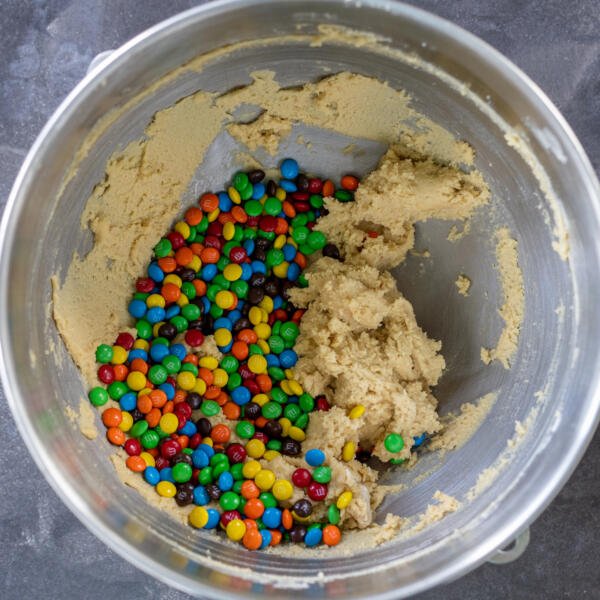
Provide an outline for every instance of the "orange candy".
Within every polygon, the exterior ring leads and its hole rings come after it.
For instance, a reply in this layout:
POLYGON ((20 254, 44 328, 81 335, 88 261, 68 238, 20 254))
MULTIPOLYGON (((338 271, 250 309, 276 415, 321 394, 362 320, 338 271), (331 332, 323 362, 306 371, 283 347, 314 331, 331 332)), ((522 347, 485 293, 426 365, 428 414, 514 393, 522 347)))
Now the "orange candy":
POLYGON ((248 216, 244 209, 240 206, 235 205, 237 206, 233 206, 230 212, 235 221, 241 223, 246 223, 248 220, 248 216))
POLYGON ((341 533, 339 528, 335 525, 329 524, 323 528, 322 535, 323 542, 328 546, 335 546, 340 542, 341 538, 341 533))
POLYGON ((196 207, 190 207, 185 214, 185 220, 190 226, 194 226, 198 225, 201 221, 203 217, 202 210, 196 207))
POLYGON ((250 550, 255 550, 259 549, 262 543, 262 536, 259 530, 251 528, 249 530, 248 527, 242 539, 242 542, 245 547, 250 550))
POLYGON ((296 263, 300 266, 301 270, 305 268, 307 263, 306 258, 303 253, 297 252, 296 257, 295 255, 294 262, 296 263))
POLYGON ((194 279, 193 284, 196 291, 197 296, 201 297, 205 295, 207 290, 207 286, 205 282, 199 279, 194 279))
POLYGON ((187 395, 185 391, 181 390, 176 390, 176 391, 173 398, 173 402, 175 405, 185 401, 187 395))
POLYGON ((287 233, 288 229, 289 229, 287 221, 283 218, 279 217, 277 217, 275 230, 274 231, 277 235, 281 235, 287 233))
POLYGON ((180 288, 176 285, 172 283, 167 283, 162 286, 161 290, 161 294, 167 303, 173 303, 177 301, 181 296, 181 292, 180 288))
MULTIPOLYGON (((204 248, 202 244, 195 242, 189 246, 192 251, 194 255, 200 256, 201 253, 204 248)), ((198 280, 196 281, 200 281, 202 280, 198 280)))
POLYGON ((183 266, 187 266, 192 262, 194 255, 191 249, 185 246, 178 249, 175 253, 175 259, 178 265, 183 266))
POLYGON ((182 363, 189 363, 193 364, 197 367, 199 361, 197 356, 193 354, 189 354, 183 359, 182 363))
POLYGON ((174 405, 173 401, 167 401, 163 407, 162 408, 162 412, 163 414, 172 413, 174 410, 174 405))
POLYGON ((256 498, 248 499, 244 507, 244 514, 248 517, 252 519, 258 519, 263 515, 265 508, 263 503, 260 499, 256 498))
POLYGON ((220 253, 218 249, 212 247, 208 247, 203 249, 200 255, 200 258, 203 264, 215 264, 219 261, 220 253))
POLYGON ((210 193, 204 193, 200 198, 199 203, 201 208, 205 213, 209 213, 215 211, 219 206, 219 201, 218 197, 214 194, 210 193))
POLYGON ((142 457, 138 456, 129 456, 126 460, 126 466, 131 470, 135 472, 143 472, 146 468, 146 463, 142 457))
POLYGON ((138 397, 137 402, 137 407, 139 411, 143 414, 149 414, 153 407, 152 401, 150 398, 149 394, 145 394, 138 397))
POLYGON ((285 200, 282 204, 283 211, 286 216, 290 218, 292 218, 296 216, 296 211, 291 202, 285 200))
POLYGON ((260 374, 256 376, 256 382, 260 389, 262 393, 267 393, 271 391, 272 387, 272 380, 268 375, 264 374, 260 374))
POLYGON ((261 415, 255 419, 255 425, 260 428, 261 428, 265 427, 268 421, 268 419, 267 419, 261 415))
POLYGON ((257 343, 258 337, 255 331, 251 329, 243 329, 238 332, 237 336, 237 340, 238 340, 247 344, 252 344, 257 343))
POLYGON ((282 535, 281 531, 272 529, 270 529, 271 537, 271 541, 269 545, 271 546, 275 546, 279 544, 280 543, 282 539, 282 535))
POLYGON ((358 188, 359 180, 355 177, 351 175, 346 175, 341 178, 341 187, 346 190, 350 191, 354 191, 358 188))
POLYGON ((222 407, 222 411, 225 417, 230 420, 238 420, 241 414, 241 410, 239 406, 233 402, 227 401, 222 407))
POLYGON ((102 415, 102 421, 106 427, 118 427, 122 421, 122 413, 120 409, 114 408, 107 408, 102 415))
POLYGON ((114 365, 113 368, 114 373, 115 377, 115 381, 125 381, 129 372, 129 370, 126 365, 122 364, 118 365, 114 365))
POLYGON ((159 266, 163 272, 167 273, 171 273, 175 271, 177 267, 177 263, 175 259, 169 256, 161 258, 157 261, 159 266))
POLYGON ((167 401, 167 396, 165 392, 159 389, 156 389, 151 391, 148 395, 151 401, 154 408, 159 408, 159 409, 163 407, 167 401))
POLYGON ((200 367, 198 371, 198 375, 207 385, 208 386, 212 385, 214 378, 212 371, 205 367, 200 367))
POLYGON ((249 349, 247 344, 241 341, 237 341, 232 344, 231 352, 238 360, 242 360, 246 359, 249 353, 249 349))
POLYGON ((221 392, 221 388, 215 385, 209 385, 206 390, 204 394, 204 397, 209 400, 216 400, 219 396, 221 392))
POLYGON ((328 197, 332 196, 335 190, 335 186, 331 180, 326 180, 323 185, 322 192, 322 196, 324 197, 328 197))
POLYGON ((257 499, 260 494, 260 490, 256 484, 251 480, 246 480, 242 485, 240 490, 241 494, 244 498, 248 500, 253 499, 257 499))
POLYGON ((229 441, 231 434, 230 428, 223 424, 218 424, 213 427, 211 431, 210 436, 214 442, 221 443, 225 443, 229 441))
POLYGON ((145 418, 148 423, 149 427, 152 428, 156 427, 159 423, 162 414, 159 408, 152 408, 145 418))
POLYGON ((117 427, 110 427, 107 431, 107 438, 112 444, 120 446, 124 444, 126 440, 126 435, 122 430, 117 427))
POLYGON ((223 406, 229 401, 229 397, 226 392, 225 393, 222 389, 219 394, 215 399, 218 404, 222 407, 223 406))
POLYGON ((293 524, 293 518, 291 513, 289 509, 285 508, 282 512, 281 522, 283 526, 286 530, 290 530, 292 528, 293 524))
POLYGON ((131 361, 130 366, 130 370, 143 373, 144 375, 148 373, 149 368, 147 362, 141 358, 136 358, 131 361))
POLYGON ((221 212, 218 217, 217 220, 223 225, 228 222, 232 222, 236 223, 234 218, 231 214, 230 212, 221 212))

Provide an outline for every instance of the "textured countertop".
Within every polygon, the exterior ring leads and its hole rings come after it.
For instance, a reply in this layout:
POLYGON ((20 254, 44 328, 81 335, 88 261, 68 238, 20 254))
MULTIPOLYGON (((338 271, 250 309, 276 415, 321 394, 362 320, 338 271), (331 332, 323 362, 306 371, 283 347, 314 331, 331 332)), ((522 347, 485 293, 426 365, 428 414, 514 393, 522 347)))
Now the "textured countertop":
MULTIPOLYGON (((0 201, 3 206, 23 158, 49 115, 83 75, 94 54, 116 47, 144 29, 199 2, 175 0, 1 0, 0 7, 0 148, 0 201)), ((182 600, 189 597, 156 581, 124 561, 90 533, 57 498, 32 461, 8 411, 4 394, 0 390, 0 509, 0 597, 6 600, 29 598, 110 598, 182 600)), ((600 170, 600 4, 598 0, 538 0, 529 2, 521 0, 427 0, 412 3, 452 20, 495 46, 537 82, 557 105, 577 133, 596 169, 600 170)), ((531 527, 532 539, 528 550, 517 562, 504 566, 485 565, 459 580, 419 596, 420 600, 436 599, 600 598, 600 434, 597 434, 576 472, 552 504, 531 527)))

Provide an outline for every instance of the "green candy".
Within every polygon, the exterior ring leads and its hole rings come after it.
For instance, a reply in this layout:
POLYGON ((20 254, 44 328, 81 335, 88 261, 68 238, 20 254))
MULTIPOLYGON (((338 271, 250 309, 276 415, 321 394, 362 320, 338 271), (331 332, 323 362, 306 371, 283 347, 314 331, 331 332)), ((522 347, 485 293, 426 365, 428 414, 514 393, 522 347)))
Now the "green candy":
POLYGON ((178 333, 182 333, 188 329, 189 324, 186 318, 180 315, 176 315, 170 319, 170 323, 174 325, 178 333))
POLYGON ((236 480, 233 485, 232 490, 234 493, 239 494, 241 493, 241 491, 244 481, 240 480, 236 480))
POLYGON ((255 200, 251 200, 245 204, 244 208, 249 217, 253 217, 260 216, 263 211, 263 205, 259 201, 255 200))
POLYGON ((340 521, 340 511, 335 504, 333 504, 329 506, 327 513, 328 519, 330 524, 337 525, 340 521))
POLYGON ((309 200, 310 204, 313 208, 318 209, 322 207, 324 203, 323 198, 321 195, 317 194, 312 194, 314 195, 311 195, 309 200))
POLYGON ((264 355, 264 353, 262 349, 256 344, 250 344, 249 347, 249 356, 258 355, 264 355))
POLYGON ((133 297, 133 299, 137 299, 141 300, 146 301, 150 294, 149 293, 137 292, 136 292, 133 297))
POLYGON ((213 304, 210 309, 210 313, 212 317, 216 319, 221 317, 224 313, 224 309, 221 308, 215 304, 213 304))
POLYGON ((310 230, 303 226, 297 226, 299 227, 294 226, 293 228, 292 237, 296 243, 300 245, 305 243, 308 238, 310 234, 310 230))
POLYGON ((216 453, 211 457, 210 462, 211 466, 215 467, 213 466, 224 464, 228 466, 229 464, 229 460, 226 454, 220 453, 216 453))
POLYGON ((197 378, 198 374, 198 367, 192 363, 183 363, 181 367, 181 371, 184 372, 192 372, 197 378))
POLYGON ((282 447, 282 440, 273 439, 268 441, 266 445, 267 449, 271 450, 280 451, 282 447))
POLYGON ((109 396, 108 392, 103 388, 98 386, 90 390, 89 395, 90 402, 96 407, 102 406, 108 402, 109 396))
POLYGON ((172 245, 169 239, 163 238, 154 246, 154 252, 157 257, 160 258, 166 257, 172 250, 172 245))
POLYGON ((199 224, 195 226, 198 233, 204 233, 207 229, 209 225, 209 222, 207 216, 205 215, 199 224))
POLYGON ((301 410, 298 405, 294 404, 286 404, 284 411, 284 416, 293 422, 301 415, 301 410))
POLYGON ((307 244, 312 248, 316 250, 322 249, 326 245, 327 241, 326 237, 322 232, 318 231, 312 231, 309 235, 307 240, 307 244))
POLYGON ((191 282, 185 281, 187 282, 183 282, 181 287, 181 291, 189 300, 193 300, 196 296, 196 290, 194 286, 191 282))
POLYGON ((282 210, 282 202, 278 199, 273 197, 269 197, 265 202, 263 207, 266 214, 272 216, 276 216, 280 214, 282 210))
POLYGON ((313 479, 319 483, 329 483, 331 480, 331 468, 327 466, 319 466, 314 469, 312 475, 313 479))
POLYGON ((294 425, 299 428, 304 429, 307 427, 309 420, 309 415, 305 413, 303 413, 294 421, 294 425))
POLYGON ((151 347, 153 347, 157 345, 169 346, 169 341, 164 337, 157 337, 150 343, 151 347))
POLYGON ((172 476, 174 480, 178 483, 186 483, 191 479, 192 475, 192 467, 188 464, 184 462, 179 462, 173 466, 172 471, 172 476))
POLYGON ((95 357, 97 362, 105 364, 110 362, 113 357, 113 348, 106 344, 100 344, 96 349, 95 357))
POLYGON ((286 378, 285 377, 285 372, 279 367, 272 366, 274 367, 268 367, 268 373, 271 378, 277 381, 281 381, 286 378))
POLYGON ((286 404, 288 401, 288 396, 280 387, 276 387, 271 390, 271 397, 273 401, 282 404, 286 404))
POLYGON ((283 338, 279 335, 272 335, 268 338, 267 342, 272 353, 275 354, 280 354, 285 348, 285 344, 283 338))
POLYGON ((255 433, 255 428, 253 424, 248 421, 239 421, 236 427, 236 433, 240 438, 244 439, 248 439, 252 438, 255 433))
POLYGON ((240 497, 235 492, 231 491, 227 491, 220 496, 219 503, 222 509, 227 511, 231 510, 235 510, 239 507, 240 503, 240 497))
MULTIPOLYGON (((212 284, 216 285, 221 289, 229 289, 231 284, 231 282, 226 279, 221 273, 217 274, 212 281, 212 284)), ((229 265, 229 261, 227 261, 227 263, 223 266, 227 266, 228 263, 229 265)))
POLYGON ((277 322, 276 320, 272 327, 272 335, 279 336, 280 330, 282 323, 282 322, 278 320, 277 322))
POLYGON ((240 483, 240 488, 243 483, 244 478, 243 473, 243 463, 237 463, 231 466, 230 471, 235 481, 240 483))
POLYGON ((198 477, 198 482, 203 485, 206 485, 212 483, 213 479, 212 473, 212 469, 209 465, 200 470, 198 477))
POLYGON ((305 392, 299 396, 298 404, 302 411, 306 413, 312 412, 314 410, 315 404, 314 398, 309 394, 305 392))
POLYGON ((239 361, 233 356, 229 355, 223 357, 220 363, 220 367, 224 370, 229 374, 235 372, 239 367, 239 361))
POLYGON ((284 341, 295 341, 299 333, 299 329, 297 324, 292 321, 287 322, 283 323, 280 330, 280 334, 284 341))
POLYGON ((233 178, 232 183, 233 187, 239 192, 248 186, 250 182, 247 174, 240 171, 235 174, 233 178))
POLYGON ((228 391, 232 391, 238 387, 242 384, 242 378, 240 374, 236 372, 234 372, 230 374, 227 386, 228 391))
POLYGON ((384 440, 384 445, 386 450, 392 453, 399 453, 404 447, 404 441, 401 435, 396 433, 389 433, 384 440))
POLYGON ((124 382, 114 381, 108 387, 107 391, 110 398, 116 401, 120 400, 129 390, 128 386, 124 382))
POLYGON ((136 324, 136 329, 138 337, 145 340, 149 339, 152 335, 152 325, 148 321, 144 319, 139 319, 136 324))
MULTIPOLYGON (((244 238, 244 231, 245 231, 243 227, 237 224, 235 225, 234 226, 234 230, 233 241, 238 242, 238 246, 240 241, 241 242, 244 238)), ((227 253, 228 257, 229 253, 227 253)))
POLYGON ((211 302, 214 302, 216 298, 217 293, 223 289, 218 285, 213 284, 209 285, 207 289, 206 296, 211 302))
POLYGON ((168 375, 167 369, 161 365, 153 365, 148 372, 148 378, 152 383, 156 385, 160 385, 166 382, 168 375))
POLYGON ((308 282, 305 277, 304 274, 300 274, 297 280, 299 287, 304 288, 309 286, 308 282))
POLYGON ((193 454, 193 450, 192 449, 188 447, 189 448, 185 448, 180 451, 184 454, 191 455, 193 454))
POLYGON ((285 257, 283 251, 279 249, 273 248, 267 252, 266 256, 265 263, 268 268, 279 265, 285 261, 285 257))
POLYGON ((308 222, 308 217, 305 213, 301 213, 292 219, 291 224, 292 227, 295 228, 304 227, 308 222))
POLYGON ((343 202, 348 202, 353 200, 354 196, 352 192, 345 190, 337 190, 334 194, 334 196, 338 201, 343 202))
POLYGON ((216 401, 212 400, 204 400, 201 405, 201 411, 204 415, 208 417, 217 415, 221 410, 220 406, 216 401))
POLYGON ((162 364, 170 375, 174 374, 179 372, 181 368, 181 361, 177 356, 173 355, 168 355, 162 360, 162 364))
POLYGON ((394 465, 398 465, 403 463, 406 462, 407 459, 397 459, 393 458, 395 459, 390 459, 390 461, 389 462, 394 465))
POLYGON ((155 428, 154 426, 154 431, 158 434, 161 439, 163 439, 171 436, 167 433, 162 430, 158 424, 155 428))
POLYGON ((263 492, 259 495, 259 499, 262 501, 265 508, 273 508, 277 506, 278 502, 271 492, 263 492))
POLYGON ((189 321, 193 321, 199 319, 201 315, 201 311, 200 307, 195 304, 190 303, 182 307, 181 312, 184 318, 185 318, 189 321))
POLYGON ((257 231, 251 228, 244 228, 243 231, 243 239, 249 239, 254 240, 257 236, 257 231))
POLYGON ((129 431, 129 435, 134 438, 139 438, 147 432, 149 427, 148 422, 143 419, 138 421, 133 425, 129 431))
POLYGON ((240 279, 233 282, 231 282, 230 289, 239 299, 246 299, 249 289, 249 285, 245 280, 240 279))
POLYGON ((282 406, 275 402, 268 402, 262 407, 261 412, 262 416, 268 419, 276 419, 280 417, 283 411, 282 406))
POLYGON ((149 449, 156 448, 160 441, 160 436, 153 430, 149 429, 143 433, 140 439, 140 443, 145 449, 149 449))
POLYGON ((219 477, 223 472, 229 471, 229 464, 225 463, 222 463, 215 465, 212 472, 213 476, 215 479, 219 477))

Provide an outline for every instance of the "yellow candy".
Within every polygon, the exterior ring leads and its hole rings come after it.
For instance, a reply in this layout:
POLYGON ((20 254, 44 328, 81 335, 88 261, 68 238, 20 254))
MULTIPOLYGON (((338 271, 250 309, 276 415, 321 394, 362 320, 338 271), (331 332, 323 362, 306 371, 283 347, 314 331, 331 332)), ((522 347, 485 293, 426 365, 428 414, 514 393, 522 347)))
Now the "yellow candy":
POLYGON ((269 401, 269 397, 266 394, 263 393, 255 395, 252 399, 252 401, 262 407, 265 404, 269 401))
POLYGON ((182 307, 188 304, 189 304, 189 299, 183 294, 182 293, 176 302, 176 304, 181 307, 182 307))
POLYGON ((175 231, 176 231, 182 235, 186 241, 189 237, 191 232, 189 225, 184 221, 179 221, 181 222, 176 223, 174 227, 175 231))
POLYGON ((197 378, 193 389, 191 390, 196 393, 197 393, 202 396, 206 392, 207 386, 206 387, 206 382, 200 378, 197 378))
POLYGON ((351 491, 344 491, 338 498, 336 504, 337 508, 341 510, 347 508, 352 500, 353 499, 353 495, 351 491))
POLYGON ((208 214, 207 216, 207 220, 210 222, 214 222, 218 217, 220 213, 220 211, 218 208, 208 214))
MULTIPOLYGON (((163 285, 167 283, 171 283, 177 286, 177 287, 181 287, 183 282, 181 278, 178 275, 171 273, 166 276, 165 277, 163 281, 163 285)), ((164 303, 163 306, 164 308, 164 303)))
POLYGON ((123 410, 122 415, 122 420, 118 428, 124 432, 125 432, 129 431, 133 425, 133 419, 132 415, 128 412, 123 410))
POLYGON ((233 519, 227 524, 226 529, 226 533, 229 539, 236 541, 240 541, 244 536, 246 532, 246 526, 241 519, 233 519))
POLYGON ((196 382, 196 378, 194 374, 188 371, 183 371, 178 374, 176 379, 177 383, 177 386, 183 390, 187 391, 191 391, 194 387, 196 382))
POLYGON ((146 378, 144 374, 138 371, 131 371, 127 377, 126 382, 130 389, 134 391, 138 391, 143 390, 146 385, 146 378))
POLYGON ((300 385, 298 381, 291 379, 293 380, 289 380, 289 385, 293 393, 291 394, 301 396, 304 392, 303 387, 300 385))
POLYGON ((289 385, 289 381, 285 380, 282 380, 279 384, 281 388, 288 396, 293 394, 289 385))
POLYGON ((122 364, 126 362, 128 356, 128 352, 121 346, 116 345, 112 347, 113 349, 113 356, 111 362, 114 365, 118 365, 122 364))
POLYGON ((197 272, 201 269, 202 263, 200 257, 196 255, 194 255, 191 261, 187 266, 196 272, 197 272))
POLYGON ((218 307, 224 309, 229 309, 234 305, 235 301, 235 297, 231 291, 225 290, 221 290, 216 294, 215 298, 215 302, 218 307))
POLYGON ((168 481, 160 481, 156 486, 156 490, 159 495, 164 497, 171 498, 175 496, 177 490, 174 484, 168 481))
POLYGON ((291 426, 289 429, 288 434, 293 440, 300 441, 300 442, 305 440, 306 436, 305 432, 300 428, 295 426, 291 426))
POLYGON ((141 349, 145 351, 148 351, 150 346, 148 341, 140 338, 139 338, 137 339, 136 339, 133 345, 133 348, 137 349, 141 349))
POLYGON ((173 433, 177 430, 179 426, 179 422, 177 416, 173 413, 167 413, 162 415, 159 422, 160 429, 165 433, 169 435, 173 433))
POLYGON ((261 469, 254 478, 255 484, 263 491, 268 491, 272 487, 275 482, 276 478, 275 474, 271 471, 267 469, 261 469))
POLYGON ((203 438, 202 443, 209 445, 211 447, 213 447, 214 443, 212 439, 213 438, 207 437, 205 438, 203 438))
POLYGON ((286 278, 289 266, 289 263, 286 261, 284 261, 278 265, 272 267, 272 271, 275 276, 281 279, 282 279, 286 278))
POLYGON ((293 246, 294 248, 298 249, 298 245, 296 241, 292 238, 294 237, 289 236, 287 239, 286 243, 293 246))
POLYGON ((274 304, 272 298, 268 296, 265 296, 258 305, 261 308, 265 311, 266 311, 267 315, 263 316, 263 320, 264 322, 268 321, 268 312, 269 313, 273 312, 274 308, 274 304), (266 320, 265 321, 265 316, 266 316, 266 320))
POLYGON ((294 379, 294 373, 293 369, 289 368, 290 369, 285 369, 284 373, 287 379, 292 380, 290 379, 294 379))
POLYGON ((237 189, 232 186, 231 186, 227 189, 227 193, 232 202, 236 204, 240 204, 241 202, 241 197, 237 189))
POLYGON ((282 427, 282 434, 284 437, 287 436, 292 425, 291 421, 287 418, 283 417, 279 419, 279 422, 282 427))
POLYGON ((281 188, 277 188, 276 192, 275 197, 281 201, 285 200, 286 198, 286 191, 281 188))
POLYGON ((270 461, 274 459, 278 456, 280 456, 280 452, 279 452, 275 450, 267 450, 263 456, 263 459, 270 461))
POLYGON ((159 294, 152 294, 147 297, 146 302, 147 307, 150 308, 155 307, 159 307, 164 308, 166 304, 165 298, 159 294))
POLYGON ((218 368, 219 364, 218 360, 214 357, 210 356, 204 356, 199 359, 199 366, 206 368, 212 371, 218 368))
POLYGON ((248 455, 249 456, 254 459, 260 458, 264 455, 265 449, 265 444, 261 440, 257 439, 251 439, 246 443, 245 448, 248 455))
POLYGON ((266 354, 270 353, 270 348, 266 340, 262 339, 257 339, 257 344, 264 354, 266 354))
POLYGON ((142 396, 147 395, 153 390, 147 387, 144 387, 142 390, 138 391, 137 397, 139 398, 142 396))
POLYGON ((247 365, 250 371, 255 374, 261 374, 267 372, 267 362, 264 356, 259 354, 255 354, 248 358, 247 365))
POLYGON ((354 459, 356 451, 356 446, 353 442, 349 441, 344 446, 342 452, 342 458, 345 462, 349 462, 354 459))
POLYGON ((248 316, 248 318, 252 324, 256 326, 262 322, 262 313, 261 309, 257 306, 253 306, 249 311, 248 316))
POLYGON ((203 528, 208 522, 209 517, 208 512, 205 508, 198 506, 191 511, 189 517, 189 521, 192 526, 196 528, 203 528))
POLYGON ((261 322, 255 325, 254 330, 257 335, 259 339, 265 340, 269 338, 271 334, 271 327, 266 323, 261 322))
POLYGON ((229 241, 232 240, 235 234, 235 227, 234 223, 230 222, 228 222, 224 224, 222 234, 225 240, 229 241))
POLYGON ((244 478, 249 479, 254 479, 259 472, 260 472, 262 468, 260 464, 257 460, 250 460, 243 465, 242 472, 244 478))
POLYGON ((229 281, 235 281, 240 279, 242 275, 242 267, 238 264, 231 263, 226 266, 223 271, 223 276, 229 281))
POLYGON ((366 409, 364 405, 359 404, 359 405, 354 406, 350 411, 348 415, 350 419, 357 419, 361 417, 364 413, 366 409))
POLYGON ((282 501, 287 500, 292 497, 293 491, 293 486, 289 481, 280 479, 275 482, 272 487, 272 493, 277 500, 282 501))
POLYGON ((228 381, 229 375, 224 369, 218 368, 213 371, 213 376, 214 380, 213 381, 214 385, 222 388, 226 386, 228 381))
POLYGON ((142 452, 141 451, 140 456, 145 462, 147 466, 155 467, 155 460, 153 456, 150 453, 146 452, 142 452))
POLYGON ((277 249, 281 249, 286 243, 286 236, 282 234, 281 234, 276 237, 276 238, 273 243, 273 247, 277 249))
POLYGON ((214 331, 214 338, 217 345, 223 347, 227 346, 232 340, 232 332, 225 328, 220 328, 214 331))
POLYGON ((153 326, 153 336, 156 337, 154 338, 159 337, 159 332, 158 334, 160 327, 165 323, 161 321, 162 322, 155 323, 153 326))

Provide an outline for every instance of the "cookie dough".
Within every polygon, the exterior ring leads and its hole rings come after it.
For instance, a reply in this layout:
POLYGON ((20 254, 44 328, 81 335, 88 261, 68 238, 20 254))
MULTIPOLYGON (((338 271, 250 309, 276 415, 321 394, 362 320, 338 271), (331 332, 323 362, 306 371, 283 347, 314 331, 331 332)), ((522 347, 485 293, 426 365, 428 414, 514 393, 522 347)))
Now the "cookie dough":
MULTIPOLYGON (((180 211, 180 199, 188 188, 197 166, 223 127, 251 151, 260 147, 274 155, 280 141, 299 122, 351 136, 384 142, 388 148, 376 169, 362 180, 354 203, 346 204, 325 200, 329 214, 316 225, 342 251, 343 263, 324 257, 314 260, 306 272, 309 288, 293 290, 292 302, 306 309, 297 348, 300 358, 295 370, 304 387, 313 394, 325 393, 333 406, 331 411, 312 413, 303 448, 324 448, 332 470, 331 497, 349 489, 353 494, 352 504, 341 512, 344 527, 364 529, 371 526, 376 508, 383 498, 375 470, 355 460, 343 462, 341 448, 349 440, 383 460, 411 457, 412 437, 442 429, 433 390, 445 366, 440 342, 430 339, 417 324, 412 306, 400 293, 389 270, 402 262, 414 244, 414 225, 431 218, 454 220, 468 219, 476 208, 488 202, 489 190, 477 170, 466 171, 457 166, 473 164, 472 148, 412 110, 408 96, 377 80, 350 73, 341 73, 292 89, 281 89, 272 72, 259 72, 248 86, 220 95, 199 92, 156 114, 147 129, 144 139, 132 142, 108 161, 104 180, 95 188, 82 216, 81 227, 92 231, 95 245, 86 256, 75 256, 64 281, 53 278, 54 318, 68 349, 90 385, 95 385, 94 349, 112 332, 127 331, 131 324, 126 308, 133 281, 142 274, 154 244, 180 211), (382 443, 389 432, 401 433, 406 444, 401 453, 391 456, 382 443), (251 123, 235 123, 236 108, 250 104, 260 108, 260 115, 251 123), (362 418, 350 419, 347 412, 359 403, 367 408, 362 418), (99 289, 111 290, 110 295, 98 294, 99 289)), ((281 456, 267 464, 280 477, 288 477, 300 460, 281 456)), ((135 486, 117 454, 112 460, 128 484, 135 486)), ((389 517, 389 530, 398 531, 399 518, 389 517)), ((160 507, 161 499, 148 492, 146 499, 160 507)), ((375 538, 385 542, 391 534, 379 531, 375 538)))

